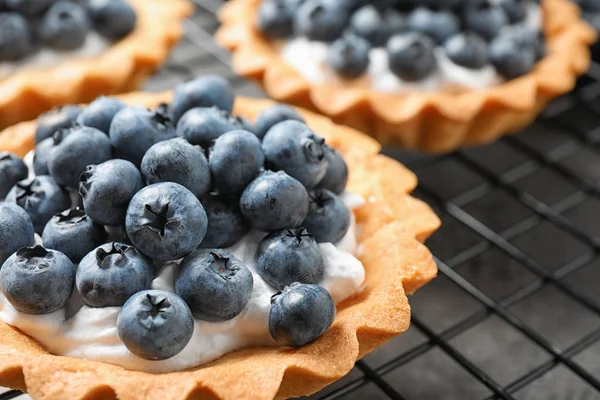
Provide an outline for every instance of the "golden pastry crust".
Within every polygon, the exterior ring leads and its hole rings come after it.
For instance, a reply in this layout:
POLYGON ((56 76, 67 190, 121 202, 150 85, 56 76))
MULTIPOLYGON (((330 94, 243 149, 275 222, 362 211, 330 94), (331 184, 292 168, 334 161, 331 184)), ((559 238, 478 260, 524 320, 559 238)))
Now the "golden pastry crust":
POLYGON ((186 0, 126 0, 135 8, 138 18, 135 30, 97 57, 77 59, 49 68, 34 69, 15 73, 4 79, 0 79, 0 130, 19 122, 32 119, 58 105, 88 102, 102 94, 117 94, 137 89, 149 76, 154 70, 168 58, 171 49, 183 35, 182 21, 193 12, 193 5, 186 0))
POLYGON ((589 45, 597 39, 594 30, 579 18, 579 9, 569 0, 542 0, 544 30, 547 40, 548 54, 529 74, 493 88, 455 93, 430 92, 398 93, 385 93, 359 87, 345 87, 339 84, 312 84, 281 58, 275 49, 256 27, 256 14, 261 0, 234 0, 227 3, 220 12, 221 27, 216 34, 217 41, 232 52, 232 65, 236 73, 259 81, 271 98, 317 111, 331 117, 335 122, 345 124, 370 134, 384 145, 397 145, 430 152, 447 152, 462 146, 490 142, 504 134, 514 132, 533 121, 547 102, 573 89, 577 77, 586 70, 590 62, 589 45))
MULTIPOLYGON (((381 147, 376 141, 350 128, 337 125, 327 118, 299 109, 311 127, 326 139, 329 144, 341 151, 349 166, 348 190, 364 197, 368 202, 354 213, 360 230, 361 260, 366 268, 366 280, 363 292, 337 305, 338 314, 332 327, 316 341, 301 348, 252 348, 233 352, 213 362, 189 371, 156 375, 131 371, 108 364, 51 355, 34 341, 10 326, 0 322, 0 385, 27 391, 33 398, 41 400, 99 398, 127 400, 140 399, 174 400, 185 399, 265 399, 294 397, 313 393, 348 373, 356 360, 409 327, 410 311, 406 293, 412 293, 437 275, 437 268, 429 251, 421 242, 439 227, 440 221, 428 206, 408 194, 417 185, 416 177, 401 164, 378 153, 381 147)), ((23 155, 33 147, 35 122, 25 122, 0 132, 0 150, 8 150, 23 155)), ((274 102, 237 97, 234 109, 235 113, 254 120, 258 113, 274 102)), ((170 99, 170 92, 158 95, 134 94, 121 97, 129 104, 152 106, 170 99)))

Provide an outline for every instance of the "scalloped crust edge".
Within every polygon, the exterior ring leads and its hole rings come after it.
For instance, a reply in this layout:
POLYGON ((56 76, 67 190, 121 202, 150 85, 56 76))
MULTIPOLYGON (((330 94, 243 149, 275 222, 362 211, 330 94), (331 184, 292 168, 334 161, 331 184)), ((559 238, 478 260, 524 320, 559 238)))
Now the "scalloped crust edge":
POLYGON ((185 0, 128 0, 138 13, 138 21, 135 30, 97 57, 78 59, 49 68, 43 68, 18 72, 0 81, 0 129, 22 121, 30 120, 58 105, 66 104, 87 103, 102 94, 108 95, 127 92, 136 89, 168 58, 171 48, 179 41, 183 34, 182 21, 194 11, 193 5, 185 0))
POLYGON ((232 0, 223 7, 219 15, 222 24, 216 35, 218 43, 232 52, 232 67, 239 75, 259 81, 270 97, 322 113, 332 118, 335 122, 351 126, 369 134, 385 145, 400 145, 407 148, 437 153, 450 151, 462 146, 488 143, 507 133, 513 133, 532 122, 548 102, 572 89, 578 76, 584 73, 590 62, 589 45, 596 40, 596 32, 580 19, 578 8, 568 0, 542 0, 542 9, 549 54, 527 75, 490 89, 466 91, 462 93, 384 93, 366 89, 346 87, 336 84, 311 84, 282 59, 255 26, 257 10, 261 0, 232 0))
MULTIPOLYGON (((79 399, 118 399, 123 400, 146 399, 168 400, 185 399, 265 399, 294 397, 313 393, 347 374, 358 359, 408 328, 410 321, 410 310, 406 294, 413 292, 436 276, 437 268, 429 251, 421 242, 439 227, 441 221, 426 204, 408 195, 417 184, 415 175, 395 160, 379 154, 380 146, 375 140, 351 128, 334 124, 330 119, 304 110, 299 110, 311 127, 326 139, 329 144, 341 151, 349 166, 349 191, 363 196, 367 202, 354 212, 359 226, 360 258, 367 271, 364 291, 338 305, 338 314, 332 327, 316 341, 301 348, 252 348, 234 352, 199 368, 182 372, 157 375, 132 371, 108 364, 66 357, 50 355, 38 343, 6 324, 0 322, 0 385, 27 391, 34 399, 49 400, 58 398, 79 399)), ((24 122, 0 132, 0 150, 8 150, 23 155, 32 148, 35 122, 24 122)), ((234 111, 253 120, 263 108, 272 105, 271 101, 237 97, 234 111)), ((121 97, 129 104, 151 106, 170 99, 170 93, 155 95, 137 93, 121 97)))

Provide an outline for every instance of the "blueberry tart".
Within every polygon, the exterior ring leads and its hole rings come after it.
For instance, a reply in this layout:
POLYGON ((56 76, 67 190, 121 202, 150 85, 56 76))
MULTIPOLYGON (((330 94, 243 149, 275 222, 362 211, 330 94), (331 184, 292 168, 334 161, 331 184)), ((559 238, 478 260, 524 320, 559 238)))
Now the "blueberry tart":
POLYGON ((423 241, 439 226, 440 220, 426 204, 408 195, 417 183, 414 174, 395 161, 380 154, 380 145, 372 138, 314 113, 266 101, 234 96, 225 80, 213 76, 197 78, 165 94, 132 94, 117 98, 100 97, 89 105, 76 107, 78 124, 62 128, 63 118, 20 123, 0 132, 0 197, 0 302, 0 385, 21 389, 38 399, 129 398, 211 398, 260 399, 287 398, 310 394, 348 373, 357 359, 409 328, 410 312, 407 296, 436 276, 437 268, 423 241))
POLYGON ((580 19, 578 8, 568 0, 459 0, 453 1, 397 0, 376 2, 312 0, 235 0, 227 3, 220 12, 221 27, 216 36, 219 43, 233 53, 232 66, 239 75, 259 81, 271 98, 318 111, 330 117, 337 123, 348 125, 370 134, 385 145, 390 144, 432 152, 446 152, 462 146, 484 143, 516 130, 530 122, 549 101, 573 88, 576 78, 586 70, 590 60, 588 45, 595 40, 595 32, 580 19))

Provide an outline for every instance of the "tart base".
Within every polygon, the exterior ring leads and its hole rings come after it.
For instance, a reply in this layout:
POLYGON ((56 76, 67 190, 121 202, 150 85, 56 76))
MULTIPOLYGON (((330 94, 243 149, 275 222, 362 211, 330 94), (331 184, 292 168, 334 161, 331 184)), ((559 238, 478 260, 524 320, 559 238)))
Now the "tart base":
POLYGON ((579 9, 568 0, 541 0, 548 54, 529 74, 492 88, 455 93, 434 92, 430 93, 384 93, 368 89, 347 87, 337 84, 313 84, 283 60, 255 25, 258 8, 262 0, 234 0, 227 3, 220 12, 221 27, 216 34, 217 41, 232 52, 232 67, 239 75, 259 81, 271 98, 317 111, 330 117, 336 122, 347 125, 368 133, 384 145, 400 145, 406 148, 436 153, 447 152, 460 147, 490 142, 507 133, 513 133, 532 122, 549 101, 573 89, 577 77, 584 73, 590 62, 589 45, 596 40, 596 32, 579 18, 579 9))
MULTIPOLYGON (((436 276, 437 268, 429 251, 421 242, 440 226, 440 220, 426 204, 408 195, 417 184, 415 175, 393 159, 378 154, 381 147, 376 141, 353 129, 335 124, 328 118, 303 110, 299 110, 311 127, 342 153, 349 167, 348 191, 365 197, 366 203, 355 212, 359 231, 359 258, 365 266, 366 278, 364 289, 357 295, 339 304, 335 322, 327 332, 313 343, 300 348, 251 348, 233 352, 193 370, 157 375, 126 370, 117 366, 80 359, 51 355, 36 342, 5 323, 0 322, 0 385, 27 391, 34 399, 47 400, 59 398, 78 399, 200 399, 265 399, 294 397, 313 393, 347 374, 358 359, 408 328, 410 321, 410 309, 406 295, 413 292, 436 276)), ((0 132, 0 149, 23 155, 32 149, 36 122, 24 122, 0 132)), ((262 109, 275 103, 269 101, 237 97, 234 109, 235 113, 253 120, 262 109)), ((121 97, 129 104, 152 106, 170 99, 170 92, 158 95, 134 94, 121 97)))

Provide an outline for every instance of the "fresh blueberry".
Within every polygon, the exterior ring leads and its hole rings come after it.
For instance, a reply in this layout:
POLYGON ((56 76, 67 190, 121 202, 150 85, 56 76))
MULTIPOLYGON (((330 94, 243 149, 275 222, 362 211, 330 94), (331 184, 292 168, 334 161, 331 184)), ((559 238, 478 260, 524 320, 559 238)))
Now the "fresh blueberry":
POLYGON ((273 231, 288 228, 295 228, 301 225, 308 213, 309 200, 307 191, 302 184, 282 171, 277 172, 265 171, 249 184, 242 194, 240 201, 241 212, 254 228, 264 231, 273 231))
POLYGON ((110 131, 110 125, 115 115, 122 109, 126 107, 124 103, 118 99, 110 97, 105 97, 101 96, 88 105, 77 118, 77 122, 81 125, 98 129, 108 135, 110 131))
POLYGON ((197 319, 209 321, 224 321, 232 319, 241 313, 249 301, 253 288, 253 276, 249 269, 230 252, 220 249, 199 249, 190 254, 183 259, 179 267, 179 271, 175 284, 175 291, 188 305, 193 314, 197 319))
POLYGON ((406 19, 396 11, 392 9, 387 9, 384 13, 374 5, 365 5, 356 11, 350 19, 349 26, 352 32, 370 42, 373 46, 377 47, 384 46, 391 35, 407 30, 408 24, 406 19))
POLYGON ((190 310, 183 300, 173 293, 160 290, 147 290, 136 293, 128 299, 120 311, 117 321, 117 331, 120 338, 128 349, 137 356, 149 360, 163 360, 173 357, 182 351, 191 339, 194 329, 194 321, 190 310))
POLYGON ((77 126, 72 127, 74 128, 58 130, 53 136, 54 144, 49 158, 48 165, 49 172, 58 184, 71 188, 77 188, 79 184, 79 177, 85 170, 87 165, 94 164, 99 164, 111 158, 111 147, 109 139, 106 134, 94 128, 77 126))
POLYGON ((505 12, 508 18, 510 23, 513 24, 522 21, 526 18, 527 12, 527 6, 528 2, 525 0, 499 0, 499 3, 505 12))
POLYGON ((229 119, 232 124, 238 129, 245 130, 254 133, 256 136, 255 128, 252 124, 247 118, 239 116, 230 116, 229 119))
POLYGON ((314 238, 303 228, 298 229, 287 229, 271 232, 260 242, 256 256, 256 271, 269 285, 278 290, 283 290, 287 286, 295 282, 310 284, 318 284, 324 277, 324 262, 320 248, 314 238))
POLYGON ((452 62, 463 67, 473 69, 480 69, 489 64, 488 49, 488 44, 480 37, 473 33, 468 32, 466 33, 459 33, 449 38, 444 44, 444 49, 447 56, 452 62))
MULTIPOLYGON (((175 182, 189 189, 195 196, 200 197, 209 191, 211 182, 211 173, 209 168, 209 164, 201 148, 197 146, 192 145, 183 138, 176 138, 160 142, 154 145, 147 151, 142 160, 141 167, 141 172, 147 184, 152 184, 162 182, 175 182)), ((233 168, 233 165, 227 167, 233 168)))
POLYGON ((333 41, 340 37, 346 27, 348 18, 348 12, 343 6, 336 2, 321 0, 306 0, 299 8, 295 14, 294 25, 297 32, 311 40, 329 42, 333 41))
POLYGON ((294 120, 304 122, 303 117, 293 108, 282 104, 278 104, 264 109, 261 111, 256 119, 254 127, 254 131, 260 139, 264 138, 265 134, 277 123, 289 120, 294 120))
POLYGON ((34 247, 22 247, 5 262, 0 270, 0 287, 4 295, 16 310, 29 314, 48 314, 56 311, 65 306, 71 295, 74 285, 74 268, 72 263, 66 255, 54 250, 48 250, 39 245, 34 247))
POLYGON ((494 4, 489 0, 473 0, 466 3, 464 13, 463 19, 466 29, 471 30, 479 35, 486 40, 490 41, 498 35, 501 29, 509 23, 508 18, 504 10, 500 5, 494 4))
POLYGON ((205 195, 201 198, 201 202, 207 214, 208 220, 208 225, 207 232, 200 246, 203 248, 227 248, 232 246, 244 237, 249 230, 249 226, 241 213, 237 199, 222 195, 213 192, 205 195))
POLYGON ((34 229, 31 220, 26 212, 20 207, 16 205, 0 202, 0 266, 15 252, 22 247, 34 245, 34 229))
POLYGON ((105 242, 106 236, 106 232, 102 226, 95 223, 80 209, 70 209, 55 215, 46 225, 43 231, 42 238, 42 242, 46 248, 56 250, 66 255, 74 263, 78 263, 87 254, 95 248, 105 242))
POLYGON ((7 203, 16 204, 25 210, 31 219, 36 233, 42 234, 44 227, 53 215, 71 207, 71 201, 67 192, 59 186, 53 178, 49 176, 38 176, 31 179, 26 179, 19 182, 11 189, 6 198, 7 203))
POLYGON ((271 300, 272 305, 269 315, 269 330, 272 337, 281 344, 296 347, 301 347, 311 342, 320 336, 332 325, 335 318, 336 310, 331 296, 324 288, 314 285, 295 283, 273 296, 271 300))
POLYGON ((82 109, 80 106, 68 105, 55 108, 47 113, 43 114, 38 118, 35 139, 38 144, 42 141, 53 136, 55 132, 61 129, 70 127, 76 120, 82 109))
POLYGON ((112 40, 117 40, 122 38, 132 32, 135 27, 137 20, 137 15, 135 9, 124 0, 88 0, 87 5, 87 10, 95 28, 99 33, 112 40))
POLYGON ((198 78, 186 83, 178 85, 175 89, 172 104, 173 112, 175 121, 178 121, 188 110, 198 107, 211 107, 215 106, 221 110, 231 114, 233 108, 234 98, 232 90, 228 82, 224 78, 213 75, 198 78))
POLYGON ((345 189, 348 179, 348 168, 341 154, 337 150, 325 145, 325 157, 327 161, 327 170, 325 176, 316 187, 326 189, 336 194, 342 193, 345 189))
POLYGON ((86 305, 93 307, 120 307, 135 293, 151 288, 154 267, 151 260, 137 251, 135 247, 123 243, 111 242, 102 245, 92 250, 82 259, 77 268, 76 277, 76 287, 86 305))
POLYGON ((87 13, 84 8, 75 3, 68 1, 58 1, 47 11, 40 23, 39 32, 39 37, 44 44, 58 50, 74 50, 83 46, 90 28, 90 22, 87 13))
POLYGON ((240 195, 246 187, 258 174, 264 163, 264 157, 260 142, 256 136, 251 132, 240 130, 235 130, 224 134, 216 140, 214 146, 210 149, 209 160, 210 171, 214 179, 215 185, 219 192, 228 195, 240 195))
POLYGON ((392 72, 405 81, 418 81, 430 75, 437 68, 437 63, 434 54, 435 44, 430 38, 422 34, 414 33, 394 35, 387 44, 387 49, 389 60, 389 66, 392 72))
POLYGON ((370 45, 368 41, 356 35, 346 35, 333 43, 329 49, 328 62, 332 69, 339 75, 345 78, 356 78, 362 75, 367 69, 369 65, 369 55, 370 45))
POLYGON ((268 37, 274 39, 283 39, 293 35, 293 14, 291 9, 286 4, 285 0, 266 0, 261 3, 258 14, 258 25, 261 31, 268 37))
POLYGON ((512 25, 504 30, 502 35, 505 40, 514 41, 518 46, 531 47, 534 49, 536 60, 543 58, 546 54, 545 38, 542 31, 534 29, 530 26, 524 23, 512 25))
POLYGON ((160 108, 153 110, 141 107, 127 107, 118 112, 114 117, 110 127, 110 141, 115 151, 116 158, 121 158, 130 161, 137 166, 139 166, 144 155, 151 146, 158 142, 176 137, 177 135, 173 122, 169 115, 164 109, 160 108))
POLYGON ((315 187, 325 175, 327 168, 327 162, 324 151, 324 139, 317 135, 304 123, 293 120, 288 120, 275 125, 267 133, 263 139, 263 150, 267 165, 271 169, 284 171, 292 177, 298 180, 307 188, 315 187))
POLYGON ((492 63, 495 67, 500 75, 507 79, 513 79, 523 75, 531 71, 535 65, 536 55, 533 46, 524 45, 511 37, 506 35, 502 35, 495 39, 490 46, 490 58, 492 63))
POLYGON ((16 183, 28 177, 28 169, 27 167, 21 158, 12 153, 0 151, 0 199, 5 198, 8 193, 16 183))
POLYGON ((236 124, 223 112, 216 107, 208 108, 194 108, 186 112, 180 119, 177 125, 177 131, 179 135, 183 137, 189 142, 194 145, 199 145, 207 148, 220 136, 225 133, 236 129, 236 124))
POLYGON ((9 10, 14 11, 27 16, 37 16, 47 11, 56 0, 3 0, 4 7, 9 10))
POLYGON ((453 13, 443 10, 432 10, 427 8, 419 7, 414 10, 410 15, 409 20, 409 25, 412 30, 423 33, 433 39, 439 44, 442 44, 446 39, 460 31, 460 21, 453 13))
POLYGON ((28 21, 20 14, 9 12, 11 13, 0 13, 0 62, 6 62, 15 61, 24 57, 33 51, 32 37, 28 21))
POLYGON ((45 139, 36 145, 33 158, 33 167, 35 175, 49 175, 50 173, 48 168, 48 164, 53 146, 54 146, 54 141, 52 137, 45 139))
POLYGON ((130 202, 126 217, 126 228, 128 236, 134 246, 143 253, 155 260, 167 261, 179 259, 190 253, 200 245, 207 231, 207 216, 198 198, 186 188, 176 183, 166 182, 148 186, 137 193, 130 202))
POLYGON ((351 219, 351 212, 341 199, 331 192, 325 189, 317 189, 309 194, 310 201, 309 212, 303 224, 303 225, 318 243, 337 243, 344 237, 350 225, 351 219))

